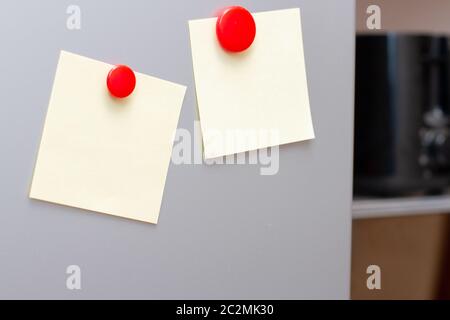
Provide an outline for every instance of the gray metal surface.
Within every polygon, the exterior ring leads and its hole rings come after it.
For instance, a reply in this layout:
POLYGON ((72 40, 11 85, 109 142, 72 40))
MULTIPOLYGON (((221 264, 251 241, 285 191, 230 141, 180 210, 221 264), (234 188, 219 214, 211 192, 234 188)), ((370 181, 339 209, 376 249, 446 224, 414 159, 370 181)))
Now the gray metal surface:
POLYGON ((7 0, 0 4, 0 165, 0 298, 212 298, 296 298, 349 298, 350 268, 354 22, 354 0, 270 0, 229 2, 224 0, 162 1, 27 1, 7 0), (62 49, 107 62, 128 64, 138 71, 189 86, 178 126, 193 132, 196 102, 187 21, 211 16, 218 7, 239 3, 254 11, 261 11, 297 7, 301 8, 312 115, 316 134, 316 140, 281 146, 279 174, 261 177, 259 165, 170 165, 158 226, 28 199, 28 193, 59 52, 62 49), (82 271, 82 290, 66 290, 66 266, 78 264, 82 271), (82 13, 81 30, 71 31, 66 28, 66 8, 71 4, 79 5, 82 13))

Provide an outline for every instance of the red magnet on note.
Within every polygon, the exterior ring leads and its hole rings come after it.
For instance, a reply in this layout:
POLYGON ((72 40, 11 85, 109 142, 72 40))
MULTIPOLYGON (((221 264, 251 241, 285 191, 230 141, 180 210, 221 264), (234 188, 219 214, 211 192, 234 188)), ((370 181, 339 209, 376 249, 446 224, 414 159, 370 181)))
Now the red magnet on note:
POLYGON ((246 9, 239 6, 233 6, 222 10, 217 19, 216 30, 217 37, 219 42, 224 49, 231 52, 241 52, 250 47, 254 40, 256 33, 256 26, 252 14, 246 9))
POLYGON ((136 83, 136 78, 134 73, 130 67, 123 65, 119 65, 110 70, 107 77, 107 85, 108 89, 112 96, 119 98, 124 98, 130 95, 134 90, 136 83))

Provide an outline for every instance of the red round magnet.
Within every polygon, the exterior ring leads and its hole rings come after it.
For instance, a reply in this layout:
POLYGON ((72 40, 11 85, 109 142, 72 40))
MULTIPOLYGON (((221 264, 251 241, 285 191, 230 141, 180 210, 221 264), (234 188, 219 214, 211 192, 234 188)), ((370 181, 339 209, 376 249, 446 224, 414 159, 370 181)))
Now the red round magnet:
POLYGON ((120 98, 124 98, 130 95, 133 91, 135 87, 136 81, 135 75, 133 71, 127 66, 123 65, 119 65, 110 70, 107 77, 107 86, 110 93, 115 97, 120 98))
POLYGON ((250 47, 254 40, 256 33, 256 27, 255 22, 250 12, 245 8, 238 6, 232 6, 223 10, 218 17, 216 25, 216 33, 219 42, 224 49, 231 52, 241 52, 250 47))

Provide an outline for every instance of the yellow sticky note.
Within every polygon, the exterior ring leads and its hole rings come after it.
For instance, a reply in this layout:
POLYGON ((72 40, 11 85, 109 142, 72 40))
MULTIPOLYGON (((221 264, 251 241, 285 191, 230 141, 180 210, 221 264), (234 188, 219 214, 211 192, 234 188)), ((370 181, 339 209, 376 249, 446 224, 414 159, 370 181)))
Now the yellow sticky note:
POLYGON ((172 148, 173 140, 186 88, 183 86, 142 74, 136 72, 136 87, 130 96, 124 99, 115 99, 109 93, 106 86, 106 76, 113 66, 99 61, 62 51, 59 60, 40 145, 30 192, 32 198, 104 213, 157 224, 172 148))
POLYGON ((206 159, 315 138, 311 116, 304 56, 300 14, 300 9, 292 9, 253 13, 256 26, 256 37, 249 49, 239 54, 226 52, 219 44, 215 31, 217 18, 212 18, 189 21, 190 38, 199 114, 204 146, 204 155, 206 159))

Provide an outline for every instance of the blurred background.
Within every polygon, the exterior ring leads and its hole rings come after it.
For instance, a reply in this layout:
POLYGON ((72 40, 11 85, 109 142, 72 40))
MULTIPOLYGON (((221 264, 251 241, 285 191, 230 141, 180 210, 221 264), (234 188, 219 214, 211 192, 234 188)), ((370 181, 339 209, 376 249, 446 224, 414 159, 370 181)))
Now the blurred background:
POLYGON ((450 299, 450 91, 450 0, 357 0, 356 17, 357 22, 355 92, 355 134, 352 266, 352 299, 450 299), (367 275, 366 270, 369 265, 378 265, 381 269, 381 290, 368 290, 366 285, 367 275), (381 10, 381 30, 367 30, 367 8, 371 5, 378 5, 381 10))

